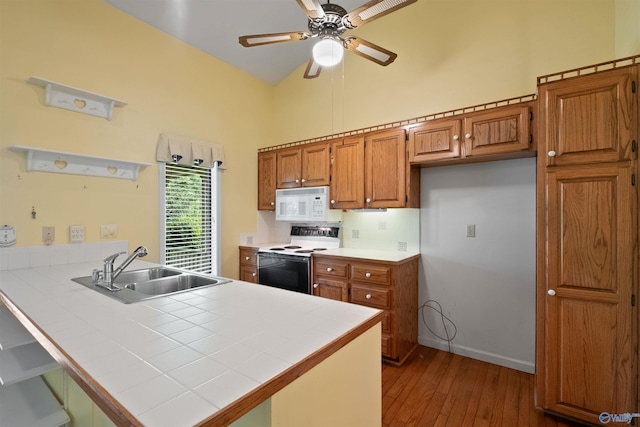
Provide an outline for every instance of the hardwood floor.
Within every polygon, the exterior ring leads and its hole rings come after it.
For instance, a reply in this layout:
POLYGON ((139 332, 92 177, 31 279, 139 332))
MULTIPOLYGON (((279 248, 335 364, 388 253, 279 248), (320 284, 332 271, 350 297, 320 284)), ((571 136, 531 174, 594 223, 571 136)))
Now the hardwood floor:
POLYGON ((407 426, 426 427, 437 426, 520 427, 525 426, 572 427, 581 425, 548 415, 534 409, 534 375, 426 347, 420 346, 409 359, 400 367, 383 364, 382 373, 383 397, 382 402, 383 426, 407 426))

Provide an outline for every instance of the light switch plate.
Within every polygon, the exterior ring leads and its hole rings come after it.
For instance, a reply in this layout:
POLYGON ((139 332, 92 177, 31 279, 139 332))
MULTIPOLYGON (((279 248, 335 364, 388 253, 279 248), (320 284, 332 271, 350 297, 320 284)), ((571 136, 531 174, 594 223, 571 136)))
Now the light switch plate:
POLYGON ((49 245, 53 243, 55 239, 55 227, 51 226, 45 226, 43 227, 42 228, 42 240, 45 245, 49 245))
POLYGON ((466 236, 469 237, 476 237, 476 228, 475 224, 467 224, 467 232, 466 236))

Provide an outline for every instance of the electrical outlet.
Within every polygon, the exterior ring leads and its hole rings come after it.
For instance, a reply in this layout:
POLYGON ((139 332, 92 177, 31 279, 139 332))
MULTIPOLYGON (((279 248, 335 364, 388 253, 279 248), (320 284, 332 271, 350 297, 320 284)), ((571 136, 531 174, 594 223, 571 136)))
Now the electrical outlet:
POLYGON ((85 229, 83 225, 71 225, 69 228, 69 236, 70 242, 75 243, 79 243, 84 241, 85 235, 85 229))
POLYGON ((359 239, 359 230, 352 230, 352 239, 359 239))
POLYGON ((476 237, 476 228, 475 224, 467 224, 467 229, 466 227, 467 233, 467 237, 476 237))
POLYGON ((407 251, 407 242, 398 242, 398 251, 407 251))
POLYGON ((49 245, 54 242, 55 238, 55 227, 51 226, 44 226, 46 227, 42 227, 42 240, 45 245, 49 245))
POLYGON ((115 238, 117 234, 117 225, 115 224, 102 224, 101 227, 101 232, 100 234, 102 239, 115 238))

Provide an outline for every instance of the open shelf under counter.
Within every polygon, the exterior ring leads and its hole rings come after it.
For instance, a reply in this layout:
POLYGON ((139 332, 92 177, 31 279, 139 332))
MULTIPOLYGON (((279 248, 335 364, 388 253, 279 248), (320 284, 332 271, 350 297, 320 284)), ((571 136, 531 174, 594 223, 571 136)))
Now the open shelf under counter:
POLYGON ((43 379, 39 377, 35 377, 12 385, 0 387, 0 411, 3 425, 12 426, 47 427, 52 427, 64 425, 70 422, 70 418, 49 390, 43 379))

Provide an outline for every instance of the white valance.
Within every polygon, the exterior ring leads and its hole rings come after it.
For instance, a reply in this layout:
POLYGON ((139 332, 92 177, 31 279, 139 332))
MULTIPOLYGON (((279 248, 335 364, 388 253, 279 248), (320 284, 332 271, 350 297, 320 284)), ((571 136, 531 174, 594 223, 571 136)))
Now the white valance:
POLYGON ((157 161, 161 162, 192 166, 197 165, 207 168, 213 168, 214 164, 222 164, 225 160, 223 147, 212 142, 168 134, 160 134, 158 139, 157 154, 157 161))

